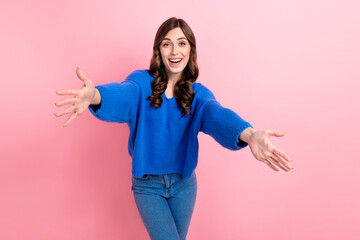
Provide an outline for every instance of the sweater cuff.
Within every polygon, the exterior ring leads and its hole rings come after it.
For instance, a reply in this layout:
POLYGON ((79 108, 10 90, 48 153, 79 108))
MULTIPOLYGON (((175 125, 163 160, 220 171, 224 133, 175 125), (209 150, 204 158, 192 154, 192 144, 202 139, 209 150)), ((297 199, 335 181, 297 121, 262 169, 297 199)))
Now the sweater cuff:
POLYGON ((239 138, 242 132, 249 127, 253 128, 254 130, 254 128, 250 123, 246 122, 247 123, 240 127, 242 128, 237 130, 235 135, 236 137, 235 145, 234 146, 235 150, 238 150, 246 147, 247 145, 248 147, 248 143, 243 141, 239 138))
POLYGON ((90 105, 89 107, 94 111, 92 112, 95 112, 99 109, 101 108, 101 104, 103 102, 100 102, 100 104, 95 105, 91 104, 90 105))
POLYGON ((101 100, 100 104, 96 105, 94 105, 92 104, 88 106, 89 111, 97 118, 104 121, 116 121, 116 119, 111 116, 107 113, 106 109, 108 109, 109 103, 110 102, 109 97, 107 93, 108 90, 107 87, 108 84, 104 84, 106 85, 101 85, 95 86, 99 91, 101 95, 101 100))
MULTIPOLYGON (((101 99, 100 104, 94 105, 96 104, 90 104, 88 108, 92 114, 96 116, 97 115, 97 111, 100 109, 102 104, 102 100, 101 99)), ((98 87, 99 86, 95 86, 95 88, 99 90, 100 93, 101 95, 101 93, 98 87)))

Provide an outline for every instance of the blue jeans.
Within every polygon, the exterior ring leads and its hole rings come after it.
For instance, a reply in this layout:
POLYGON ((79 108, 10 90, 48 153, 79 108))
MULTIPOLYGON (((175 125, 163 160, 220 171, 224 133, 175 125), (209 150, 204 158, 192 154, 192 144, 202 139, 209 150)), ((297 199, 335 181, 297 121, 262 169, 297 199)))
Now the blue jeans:
POLYGON ((173 173, 161 175, 151 175, 147 174, 140 178, 132 176, 132 189, 135 201, 142 220, 152 240, 185 240, 188 230, 195 204, 197 191, 197 181, 195 171, 189 179, 183 179, 181 174, 173 173))

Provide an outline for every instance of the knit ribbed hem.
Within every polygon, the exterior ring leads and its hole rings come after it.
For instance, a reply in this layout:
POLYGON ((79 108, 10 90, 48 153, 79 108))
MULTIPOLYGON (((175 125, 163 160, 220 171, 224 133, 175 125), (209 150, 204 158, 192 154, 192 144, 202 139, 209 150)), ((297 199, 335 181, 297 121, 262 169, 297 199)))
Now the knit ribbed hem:
POLYGON ((232 151, 233 150, 239 150, 248 146, 248 143, 245 142, 239 139, 239 137, 244 130, 249 127, 254 128, 251 124, 247 122, 244 126, 241 126, 236 132, 235 130, 234 138, 235 136, 233 147, 232 151))
POLYGON ((132 171, 132 175, 135 177, 139 177, 140 178, 147 174, 152 175, 162 175, 166 174, 177 173, 182 175, 182 178, 186 179, 190 178, 195 170, 194 170, 190 173, 184 172, 181 170, 151 170, 147 171, 143 170, 145 171, 132 171))

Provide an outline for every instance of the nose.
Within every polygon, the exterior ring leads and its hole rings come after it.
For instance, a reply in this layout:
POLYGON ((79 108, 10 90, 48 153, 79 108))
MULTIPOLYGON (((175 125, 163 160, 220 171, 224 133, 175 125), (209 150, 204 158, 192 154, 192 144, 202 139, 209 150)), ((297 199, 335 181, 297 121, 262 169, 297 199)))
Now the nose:
POLYGON ((173 45, 171 49, 171 54, 175 56, 176 54, 177 56, 178 50, 176 45, 175 45, 173 45))

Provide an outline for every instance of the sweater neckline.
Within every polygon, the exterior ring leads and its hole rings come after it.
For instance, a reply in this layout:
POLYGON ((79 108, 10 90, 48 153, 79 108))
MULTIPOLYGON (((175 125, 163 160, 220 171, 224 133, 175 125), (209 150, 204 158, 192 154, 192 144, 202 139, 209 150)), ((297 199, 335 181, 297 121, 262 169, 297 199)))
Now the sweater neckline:
POLYGON ((163 96, 165 99, 170 101, 171 100, 175 99, 175 97, 174 96, 170 98, 167 97, 165 93, 164 91, 163 96))

